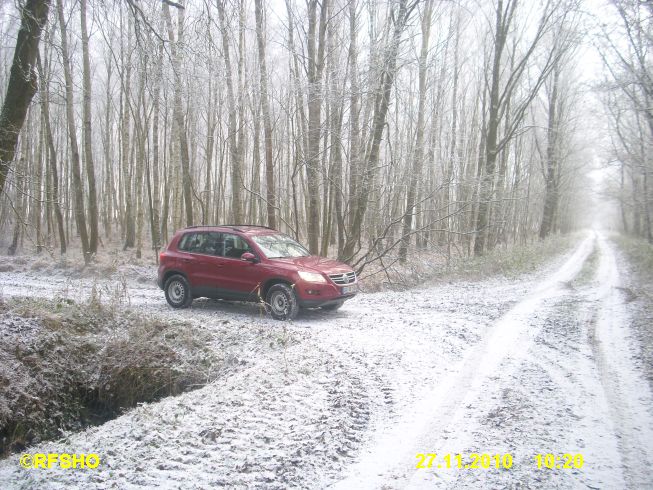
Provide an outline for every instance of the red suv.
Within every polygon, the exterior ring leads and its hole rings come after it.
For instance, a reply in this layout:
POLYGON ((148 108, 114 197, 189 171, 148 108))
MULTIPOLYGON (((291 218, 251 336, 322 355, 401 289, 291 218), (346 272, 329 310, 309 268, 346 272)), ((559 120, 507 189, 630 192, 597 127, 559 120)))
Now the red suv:
POLYGON ((184 308, 189 306, 194 298, 204 297, 243 301, 264 302, 266 309, 275 319, 284 320, 295 318, 301 307, 337 310, 346 301, 357 294, 357 280, 355 272, 346 264, 330 259, 310 255, 306 248, 288 236, 270 228, 259 226, 221 225, 191 227, 178 231, 173 237, 165 251, 160 254, 160 263, 158 271, 158 286, 165 291, 166 300, 173 308, 184 308))

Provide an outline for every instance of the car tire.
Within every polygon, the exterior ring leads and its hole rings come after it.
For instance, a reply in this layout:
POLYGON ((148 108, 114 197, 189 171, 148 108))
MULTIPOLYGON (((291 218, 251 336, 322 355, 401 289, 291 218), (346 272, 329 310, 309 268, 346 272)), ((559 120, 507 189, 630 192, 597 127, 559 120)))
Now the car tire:
POLYGON ((292 320, 299 314, 299 304, 294 289, 286 284, 279 283, 272 286, 267 290, 265 307, 268 313, 276 320, 292 320))
POLYGON ((339 302, 323 306, 321 308, 326 311, 336 311, 340 309, 343 305, 345 301, 339 301, 339 302))
POLYGON ((165 296, 168 304, 174 308, 186 308, 190 306, 193 300, 192 292, 189 284, 186 278, 182 275, 176 274, 167 279, 164 286, 165 296))

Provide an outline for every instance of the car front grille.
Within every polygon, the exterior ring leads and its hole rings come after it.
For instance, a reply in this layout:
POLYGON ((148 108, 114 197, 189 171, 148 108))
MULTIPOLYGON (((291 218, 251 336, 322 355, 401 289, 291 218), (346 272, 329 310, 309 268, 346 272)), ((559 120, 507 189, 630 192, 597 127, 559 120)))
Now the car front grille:
POLYGON ((356 282, 356 275, 354 271, 353 272, 338 274, 330 274, 329 277, 335 284, 340 285, 344 285, 351 284, 356 282))

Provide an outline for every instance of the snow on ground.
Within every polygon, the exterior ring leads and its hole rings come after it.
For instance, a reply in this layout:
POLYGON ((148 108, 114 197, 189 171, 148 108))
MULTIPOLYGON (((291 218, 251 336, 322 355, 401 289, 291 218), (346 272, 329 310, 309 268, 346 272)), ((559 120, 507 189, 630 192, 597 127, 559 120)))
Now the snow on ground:
MULTIPOLYGON (((264 316, 256 305, 197 299, 191 310, 170 310, 157 286, 131 279, 126 282, 131 306, 148 314, 192 321, 211 335, 210 345, 238 366, 220 379, 196 391, 141 406, 108 423, 32 448, 29 452, 97 452, 103 460, 98 470, 20 469, 17 455, 0 462, 0 480, 5 488, 206 488, 218 485, 233 488, 624 488, 651 487, 653 479, 645 470, 653 461, 647 442, 653 440, 650 387, 643 379, 629 331, 629 313, 619 288, 619 266, 612 247, 602 235, 588 234, 569 255, 554 261, 537 274, 518 280, 497 279, 430 286, 405 292, 361 294, 336 313, 309 311, 293 323, 276 322, 264 316), (445 454, 468 453, 513 454, 512 469, 437 468, 445 454), (586 461, 582 469, 537 469, 534 456, 540 453, 581 453, 586 461), (438 453, 432 469, 416 469, 417 453, 438 453), (598 270, 581 273, 592 267, 591 254, 598 256, 598 270)), ((111 299, 122 286, 114 281, 64 277, 31 271, 0 273, 3 295, 87 297, 93 285, 111 299)))

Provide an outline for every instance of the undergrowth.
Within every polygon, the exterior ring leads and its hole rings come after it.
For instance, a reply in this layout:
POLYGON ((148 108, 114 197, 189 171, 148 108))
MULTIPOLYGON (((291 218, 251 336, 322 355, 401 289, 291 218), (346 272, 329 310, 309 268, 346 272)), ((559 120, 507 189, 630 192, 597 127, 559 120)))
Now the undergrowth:
POLYGON ((120 286, 102 302, 99 290, 95 290, 88 302, 78 303, 65 292, 53 300, 19 298, 0 303, 0 457, 42 440, 59 437, 65 432, 104 422, 141 403, 184 392, 202 386, 216 378, 222 360, 206 347, 206 335, 190 324, 165 321, 119 306, 120 286))
POLYGON ((440 249, 427 249, 419 251, 404 265, 388 259, 385 264, 376 271, 370 270, 363 274, 362 279, 366 291, 377 291, 385 289, 405 289, 429 282, 440 281, 477 280, 497 276, 513 278, 536 271, 552 258, 569 250, 578 240, 579 234, 569 234, 565 235, 554 235, 542 241, 536 241, 523 245, 515 245, 501 246, 479 257, 468 257, 452 249, 452 256, 448 259, 440 249))
POLYGON ((612 237, 619 247, 626 255, 630 263, 636 268, 637 272, 640 277, 648 282, 653 282, 653 245, 645 240, 634 236, 620 234, 612 237))

